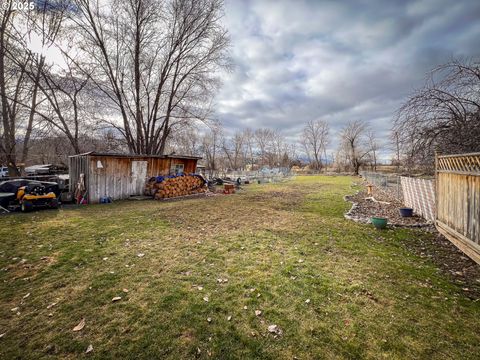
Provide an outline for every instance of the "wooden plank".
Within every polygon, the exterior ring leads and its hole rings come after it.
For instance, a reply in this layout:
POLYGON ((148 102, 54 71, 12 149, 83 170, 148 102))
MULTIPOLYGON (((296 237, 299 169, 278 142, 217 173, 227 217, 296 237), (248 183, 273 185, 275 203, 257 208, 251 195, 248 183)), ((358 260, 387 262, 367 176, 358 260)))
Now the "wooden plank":
POLYGON ((436 225, 438 231, 442 234, 458 248, 473 260, 479 264, 480 264, 480 246, 474 243, 467 238, 452 229, 447 225, 437 220, 436 225))

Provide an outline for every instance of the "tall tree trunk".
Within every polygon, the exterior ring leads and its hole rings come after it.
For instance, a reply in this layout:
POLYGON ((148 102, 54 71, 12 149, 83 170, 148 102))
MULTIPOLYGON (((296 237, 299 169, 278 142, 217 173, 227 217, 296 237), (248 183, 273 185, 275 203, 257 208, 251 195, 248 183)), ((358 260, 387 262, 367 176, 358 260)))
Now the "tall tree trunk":
MULTIPOLYGON (((29 147, 29 143, 33 127, 33 123, 36 109, 37 101, 38 88, 40 79, 41 72, 43 67, 45 58, 41 55, 36 75, 35 76, 30 112, 23 144, 21 161, 24 165, 26 163, 28 156, 29 147)), ((24 168, 22 168, 22 172, 24 173, 24 168)))

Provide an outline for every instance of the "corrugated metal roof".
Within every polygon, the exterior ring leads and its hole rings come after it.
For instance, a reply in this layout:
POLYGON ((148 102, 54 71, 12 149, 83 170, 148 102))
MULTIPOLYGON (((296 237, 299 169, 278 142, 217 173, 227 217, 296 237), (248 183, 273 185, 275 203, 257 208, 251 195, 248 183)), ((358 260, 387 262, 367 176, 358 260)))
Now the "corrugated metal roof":
POLYGON ((133 154, 111 153, 105 153, 92 151, 90 152, 68 156, 70 157, 91 156, 119 157, 136 158, 142 158, 146 157, 155 158, 162 158, 185 159, 194 159, 198 160, 203 158, 202 157, 186 155, 175 154, 163 155, 155 155, 137 154, 133 154))

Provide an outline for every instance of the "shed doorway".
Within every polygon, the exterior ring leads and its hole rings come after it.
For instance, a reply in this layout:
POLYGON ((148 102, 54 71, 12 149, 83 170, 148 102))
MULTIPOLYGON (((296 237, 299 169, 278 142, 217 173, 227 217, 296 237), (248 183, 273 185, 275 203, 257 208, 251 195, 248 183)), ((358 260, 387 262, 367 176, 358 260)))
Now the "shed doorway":
POLYGON ((138 195, 143 195, 145 185, 147 176, 147 161, 132 161, 132 190, 131 195, 137 196, 138 195))

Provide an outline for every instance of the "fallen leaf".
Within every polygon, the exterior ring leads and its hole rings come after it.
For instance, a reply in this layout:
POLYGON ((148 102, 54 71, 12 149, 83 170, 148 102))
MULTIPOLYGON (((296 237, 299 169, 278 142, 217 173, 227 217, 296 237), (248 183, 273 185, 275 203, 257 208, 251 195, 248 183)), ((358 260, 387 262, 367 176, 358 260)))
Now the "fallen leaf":
POLYGON ((92 344, 89 344, 85 352, 85 353, 89 353, 93 351, 93 347, 92 344))
POLYGON ((49 309, 56 305, 58 303, 55 302, 50 304, 47 306, 47 309, 49 309))
POLYGON ((263 312, 259 310, 255 310, 255 314, 256 316, 260 316, 262 313, 263 312))
POLYGON ((119 296, 112 298, 112 302, 116 302, 122 299, 120 296, 119 296))
POLYGON ((85 318, 83 318, 79 323, 78 325, 73 328, 73 331, 78 332, 76 331, 81 331, 85 326, 85 318))

